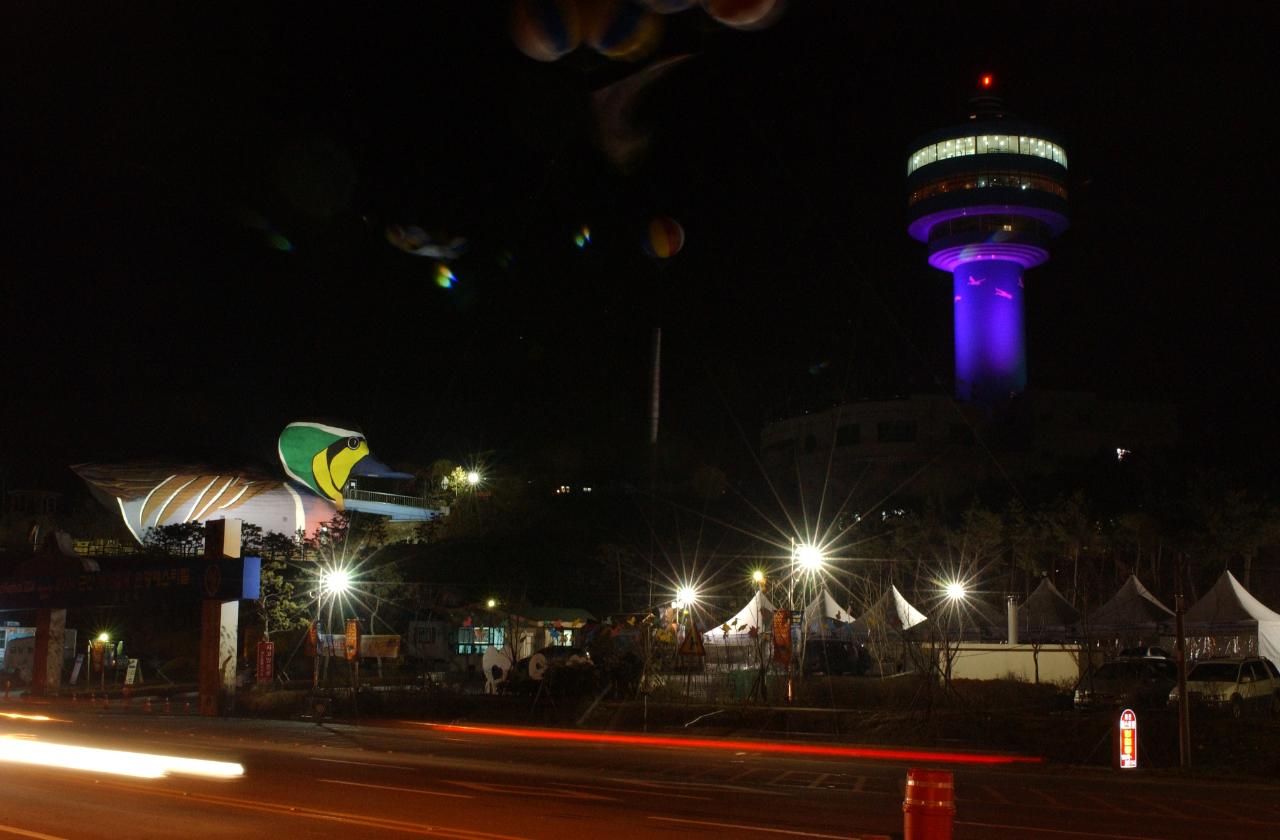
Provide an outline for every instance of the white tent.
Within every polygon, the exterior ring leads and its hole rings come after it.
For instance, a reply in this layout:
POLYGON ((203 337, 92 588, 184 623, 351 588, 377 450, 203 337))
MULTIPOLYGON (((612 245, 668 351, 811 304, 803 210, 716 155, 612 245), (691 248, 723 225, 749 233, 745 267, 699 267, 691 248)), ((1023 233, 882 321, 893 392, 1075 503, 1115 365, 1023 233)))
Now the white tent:
POLYGON ((1250 644, 1256 636, 1256 653, 1280 664, 1280 615, 1265 606, 1248 592, 1230 572, 1226 571, 1208 592, 1185 613, 1184 619, 1187 637, 1198 637, 1204 644, 1193 644, 1193 651, 1205 655, 1248 655, 1254 653, 1250 644))
POLYGON ((1064 641, 1075 636, 1074 627, 1080 616, 1079 612, 1066 600, 1046 576, 1017 610, 1020 639, 1026 642, 1064 641))
POLYGON ((830 594, 828 590, 824 587, 806 607, 804 611, 804 628, 808 634, 819 634, 829 631, 842 624, 852 624, 854 619, 851 611, 839 605, 830 594))
POLYGON ((1118 636, 1135 637, 1157 635, 1164 626, 1172 622, 1175 614, 1154 596, 1134 575, 1130 575, 1126 582, 1112 598, 1092 612, 1082 624, 1082 629, 1094 634, 1110 633, 1118 636))
POLYGON ((869 608, 856 621, 856 625, 862 630, 869 632, 874 628, 882 625, 893 630, 903 630, 908 629, 926 620, 926 616, 908 602, 892 584, 889 589, 869 608))
POLYGON ((703 643, 721 645, 743 645, 749 643, 752 628, 763 634, 771 633, 773 605, 762 592, 757 592, 748 604, 735 615, 720 625, 712 628, 703 633, 703 643))

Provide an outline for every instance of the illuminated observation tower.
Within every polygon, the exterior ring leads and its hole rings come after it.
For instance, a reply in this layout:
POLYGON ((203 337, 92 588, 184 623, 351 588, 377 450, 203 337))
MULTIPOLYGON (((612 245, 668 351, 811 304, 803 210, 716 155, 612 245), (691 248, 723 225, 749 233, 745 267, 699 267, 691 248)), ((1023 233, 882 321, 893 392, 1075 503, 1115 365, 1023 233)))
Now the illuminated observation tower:
POLYGON ((1006 115, 1001 100, 992 94, 993 77, 984 75, 979 94, 970 100, 969 122, 923 135, 913 145, 907 162, 909 234, 929 246, 929 265, 953 274, 955 370, 956 395, 959 400, 995 405, 1025 390, 1027 381, 1023 305, 1023 272, 1049 259, 1048 242, 1067 228, 1066 153, 1057 134, 1006 115))

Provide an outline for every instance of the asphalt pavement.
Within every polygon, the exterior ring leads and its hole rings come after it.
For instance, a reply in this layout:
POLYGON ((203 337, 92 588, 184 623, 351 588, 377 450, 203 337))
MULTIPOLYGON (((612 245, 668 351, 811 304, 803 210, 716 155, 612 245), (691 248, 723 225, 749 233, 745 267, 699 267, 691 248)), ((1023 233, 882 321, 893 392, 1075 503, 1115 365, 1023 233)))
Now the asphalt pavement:
POLYGON ((1023 764, 990 766, 774 752, 768 742, 656 745, 624 738, 622 743, 551 739, 504 727, 443 727, 415 721, 344 724, 204 718, 182 715, 104 713, 73 704, 0 704, 0 837, 67 838, 345 838, 414 836, 478 838, 866 838, 901 835, 903 787, 908 765, 952 769, 957 792, 956 838, 1196 838, 1268 836, 1280 822, 1280 786, 1023 764), (178 772, 159 778, 130 778, 107 771, 123 767, 110 753, 96 769, 58 769, 5 761, 7 745, 19 742, 81 746, 239 763, 244 775, 224 780, 178 772), (48 716, 51 720, 3 717, 4 713, 48 716))

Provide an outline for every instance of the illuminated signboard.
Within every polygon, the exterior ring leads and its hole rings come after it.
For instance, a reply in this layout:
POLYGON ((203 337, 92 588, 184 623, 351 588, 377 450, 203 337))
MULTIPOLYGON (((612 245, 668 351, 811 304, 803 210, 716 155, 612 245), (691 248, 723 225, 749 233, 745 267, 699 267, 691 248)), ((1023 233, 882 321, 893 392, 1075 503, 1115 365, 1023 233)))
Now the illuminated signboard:
POLYGON ((1136 769, 1138 765, 1137 723, 1135 713, 1130 709, 1125 709, 1121 714, 1119 719, 1118 760, 1120 769, 1136 769))

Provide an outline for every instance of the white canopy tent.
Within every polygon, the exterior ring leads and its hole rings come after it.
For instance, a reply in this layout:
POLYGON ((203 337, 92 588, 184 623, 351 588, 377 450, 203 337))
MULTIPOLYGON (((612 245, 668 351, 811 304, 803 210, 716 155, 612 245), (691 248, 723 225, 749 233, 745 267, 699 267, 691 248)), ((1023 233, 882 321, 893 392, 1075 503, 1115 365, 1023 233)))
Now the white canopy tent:
POLYGON ((1154 596, 1133 574, 1114 596, 1091 613, 1081 623, 1081 631, 1092 635, 1103 634, 1131 637, 1155 637, 1174 620, 1174 613, 1154 596))
POLYGON ((913 607, 892 584, 887 591, 869 608, 856 619, 855 625, 862 631, 868 632, 877 627, 893 630, 906 630, 927 620, 925 614, 913 607))
POLYGON ((849 609, 840 606, 824 586, 815 597, 806 607, 804 611, 803 625, 809 636, 822 635, 838 629, 843 625, 851 625, 855 621, 849 609))
POLYGON ((715 626, 703 633, 703 643, 717 645, 745 645, 750 643, 750 633, 753 628, 762 633, 769 633, 772 625, 772 614, 776 608, 762 592, 757 592, 748 604, 732 617, 719 626, 715 626))
POLYGON ((1268 608, 1248 592, 1230 572, 1226 570, 1210 590, 1183 615, 1192 655, 1208 656, 1219 655, 1250 655, 1256 653, 1280 665, 1280 615, 1268 608))
POLYGON ((1075 626, 1081 614, 1061 594, 1046 576, 1017 609, 1020 640, 1027 642, 1064 641, 1075 636, 1075 626))

